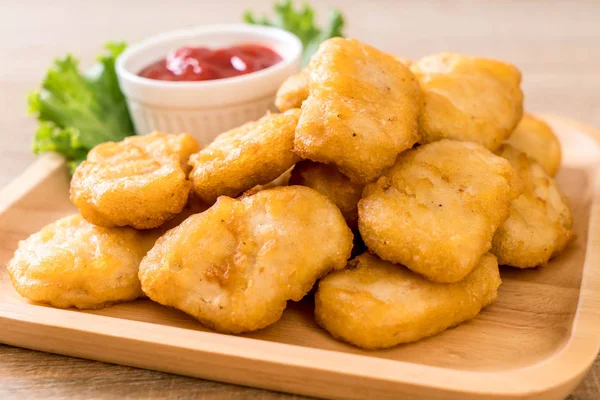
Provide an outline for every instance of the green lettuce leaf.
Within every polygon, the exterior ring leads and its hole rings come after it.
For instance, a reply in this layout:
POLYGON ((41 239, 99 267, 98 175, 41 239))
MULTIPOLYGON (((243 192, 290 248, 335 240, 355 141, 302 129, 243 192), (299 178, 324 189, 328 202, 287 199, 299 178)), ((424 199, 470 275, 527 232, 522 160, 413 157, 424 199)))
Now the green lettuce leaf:
POLYGON ((323 41, 333 37, 343 37, 343 29, 345 21, 340 11, 336 9, 331 10, 327 23, 324 28, 320 28, 316 25, 314 9, 306 3, 298 11, 294 8, 292 0, 284 0, 275 4, 274 8, 275 14, 274 20, 271 20, 265 16, 257 17, 250 11, 246 11, 243 16, 243 20, 248 23, 253 24, 277 27, 288 31, 296 35, 301 41, 303 45, 303 65, 307 65, 312 55, 316 52, 319 44, 323 41))
POLYGON ((65 157, 71 166, 76 165, 84 159, 88 151, 98 144, 108 141, 118 141, 135 133, 124 97, 119 87, 115 70, 115 59, 127 46, 123 43, 108 43, 105 47, 107 52, 98 58, 98 62, 91 70, 84 74, 79 69, 78 61, 71 55, 55 60, 42 82, 41 89, 30 93, 27 100, 30 113, 35 115, 40 123, 34 137, 33 152, 37 154, 49 151, 57 152, 65 157))

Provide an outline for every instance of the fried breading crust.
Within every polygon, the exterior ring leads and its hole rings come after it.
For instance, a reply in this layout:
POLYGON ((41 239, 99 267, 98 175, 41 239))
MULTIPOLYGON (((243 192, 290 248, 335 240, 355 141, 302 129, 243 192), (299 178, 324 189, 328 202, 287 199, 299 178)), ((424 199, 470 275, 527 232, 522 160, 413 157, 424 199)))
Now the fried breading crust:
POLYGON ((280 318, 288 300, 298 301, 311 289, 316 280, 330 271, 344 267, 352 249, 352 235, 340 212, 330 200, 312 189, 299 186, 287 186, 264 190, 236 200, 223 195, 208 211, 191 216, 178 227, 168 232, 159 239, 140 266, 140 278, 144 292, 154 301, 177 308, 193 316, 207 326, 219 331, 236 333, 260 329, 275 322, 280 318))
POLYGON ((572 229, 572 216, 566 197, 561 194, 557 187, 556 183, 545 171, 541 166, 526 155, 509 145, 503 145, 499 151, 499 155, 507 159, 519 174, 525 185, 525 191, 521 196, 512 202, 509 217, 499 228, 494 237, 492 251, 498 258, 500 264, 523 268, 530 268, 546 264, 550 258, 561 252, 574 236, 572 229))
POLYGON ((477 267, 461 281, 451 284, 433 283, 403 267, 392 264, 366 252, 350 262, 351 268, 332 273, 320 281, 315 298, 315 316, 318 323, 336 338, 366 349, 376 349, 392 347, 398 344, 411 342, 434 335, 444 330, 476 317, 482 308, 496 300, 501 281, 496 258, 488 252, 480 260, 477 267))
POLYGON ((428 56, 411 65, 411 69, 419 80, 424 96, 424 107, 420 120, 422 143, 429 143, 446 138, 480 143, 492 151, 498 148, 511 133, 521 119, 523 104, 523 95, 520 88, 521 72, 512 65, 500 61, 449 53, 441 53, 428 56))
POLYGON ((172 218, 180 212, 187 202, 191 185, 187 178, 188 167, 187 161, 190 154, 197 151, 200 145, 189 134, 173 135, 156 132, 148 135, 129 137, 120 142, 107 142, 94 147, 89 153, 87 159, 76 170, 72 179, 70 193, 73 204, 78 208, 85 219, 94 224, 107 227, 130 226, 140 229, 149 229, 159 226, 172 218))
MULTIPOLYGON (((299 108, 309 95, 309 68, 305 68, 300 72, 291 76, 281 85, 277 93, 275 103, 276 107, 282 112, 294 108, 299 108)), ((411 65, 412 61, 405 58, 394 56, 397 60, 407 66, 411 65)))
POLYGON ((193 168, 190 176, 195 194, 203 201, 212 204, 221 194, 234 197, 255 186, 269 183, 281 175, 298 161, 299 157, 292 152, 294 133, 300 113, 299 109, 293 109, 281 114, 268 114, 257 121, 250 122, 221 134, 207 147, 190 157, 190 164, 193 168))
POLYGON ((308 85, 309 77, 308 68, 305 68, 300 72, 287 78, 280 87, 277 92, 275 102, 275 106, 282 112, 295 108, 300 108, 303 102, 309 96, 309 89, 308 85))
POLYGON ((305 160, 295 165, 290 180, 290 184, 306 186, 316 190, 320 193, 326 196, 335 203, 341 211, 349 226, 353 228, 357 226, 358 212, 357 206, 362 194, 364 185, 353 183, 333 165, 322 164, 313 162, 309 160, 305 160))
POLYGON ((358 184, 364 184, 378 177, 384 169, 392 165, 399 153, 412 147, 418 139, 418 119, 421 103, 421 93, 416 79, 407 67, 394 57, 353 39, 334 38, 323 42, 309 64, 309 96, 302 104, 302 111, 294 142, 294 151, 303 158, 328 164, 335 164, 342 173, 358 184))
POLYGON ((511 201, 522 193, 522 185, 517 174, 508 162, 476 143, 442 140, 403 153, 395 164, 385 175, 375 182, 366 186, 359 204, 359 228, 362 237, 368 248, 386 260, 403 265, 433 281, 450 283, 461 280, 478 264, 480 257, 490 249, 493 236, 497 228, 508 218, 511 201))
POLYGON ((98 309, 114 303, 133 300, 143 295, 138 278, 138 268, 141 261, 158 236, 148 231, 140 232, 130 228, 105 228, 92 225, 79 215, 71 215, 48 225, 25 240, 19 242, 19 247, 6 268, 17 292, 28 299, 61 308, 75 307, 81 309, 98 309))
POLYGON ((509 138, 506 143, 518 150, 526 154, 542 166, 550 176, 555 176, 560 166, 562 157, 560 144, 554 132, 547 123, 528 114, 525 114, 520 122, 509 138))

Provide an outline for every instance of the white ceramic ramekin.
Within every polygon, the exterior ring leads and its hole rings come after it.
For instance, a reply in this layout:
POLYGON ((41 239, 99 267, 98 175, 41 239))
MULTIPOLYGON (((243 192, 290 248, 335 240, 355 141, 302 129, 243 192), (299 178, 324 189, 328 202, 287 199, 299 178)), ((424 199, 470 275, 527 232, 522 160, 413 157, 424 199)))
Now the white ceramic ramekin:
POLYGON ((294 35, 281 29, 243 24, 228 25, 214 25, 181 30, 156 36, 130 47, 119 56, 116 62, 116 70, 121 88, 126 98, 137 134, 146 134, 155 130, 171 133, 187 132, 195 136, 202 146, 207 145, 218 134, 252 120, 258 119, 272 108, 276 91, 287 77, 299 71, 302 48, 300 40, 294 35), (246 43, 260 44, 273 48, 284 60, 263 70, 232 78, 195 82, 178 82, 154 80, 138 76, 139 71, 148 65, 166 56, 168 52, 184 46, 219 48, 246 43))

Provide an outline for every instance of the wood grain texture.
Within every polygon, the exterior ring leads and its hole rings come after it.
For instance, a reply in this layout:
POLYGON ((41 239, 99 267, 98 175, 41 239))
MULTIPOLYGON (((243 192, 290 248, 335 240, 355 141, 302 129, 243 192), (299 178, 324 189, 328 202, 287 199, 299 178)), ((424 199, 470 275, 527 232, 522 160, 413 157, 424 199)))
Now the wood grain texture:
POLYGON ((166 398, 239 399, 257 399, 267 397, 278 400, 307 399, 302 396, 266 391, 247 387, 227 385, 218 382, 204 381, 177 375, 158 373, 153 371, 109 364, 33 351, 8 346, 0 345, 2 360, 0 364, 0 398, 68 398, 72 399, 111 398, 117 399, 128 398, 153 399, 166 398), (229 387, 225 392, 222 387, 229 387), (36 385, 30 385, 33 380, 36 385))
MULTIPOLYGON (((342 7, 349 22, 348 34, 411 59, 442 50, 456 51, 505 59, 518 65, 523 72, 527 108, 532 111, 549 111, 600 126, 600 26, 596 21, 600 11, 600 3, 596 1, 508 1, 483 3, 478 1, 428 1, 361 0, 350 2, 338 1, 316 2, 322 15, 330 4, 342 7)), ((185 0, 170 2, 166 7, 164 1, 150 0, 88 2, 63 0, 51 1, 2 2, 0 15, 0 147, 0 187, 5 186, 34 160, 28 148, 35 123, 25 115, 24 97, 27 91, 36 86, 53 58, 70 51, 80 55, 84 66, 90 64, 103 42, 109 39, 137 40, 149 35, 178 27, 215 22, 236 22, 242 11, 252 4, 252 9, 267 11, 272 0, 214 2, 185 0)), ((133 398, 162 397, 257 398, 285 395, 171 375, 33 352, 0 346, 0 397, 108 398, 123 392, 133 398)), ((570 398, 575 399, 600 399, 600 365, 597 361, 586 379, 570 398)), ((23 210, 22 218, 36 218, 27 210, 23 210)))

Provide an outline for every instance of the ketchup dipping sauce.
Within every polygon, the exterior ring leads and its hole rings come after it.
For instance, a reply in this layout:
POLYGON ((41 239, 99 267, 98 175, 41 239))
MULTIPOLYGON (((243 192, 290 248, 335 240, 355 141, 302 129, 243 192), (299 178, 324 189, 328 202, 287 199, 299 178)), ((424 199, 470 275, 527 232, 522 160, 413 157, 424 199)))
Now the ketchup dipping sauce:
POLYGON ((257 44, 244 44, 215 50, 204 47, 183 47, 169 54, 164 58, 142 69, 137 75, 146 78, 167 81, 202 81, 228 78, 243 75, 268 68, 282 61, 282 57, 270 48, 257 44))

